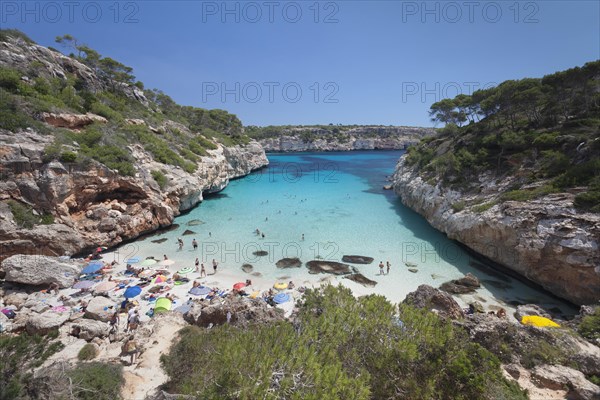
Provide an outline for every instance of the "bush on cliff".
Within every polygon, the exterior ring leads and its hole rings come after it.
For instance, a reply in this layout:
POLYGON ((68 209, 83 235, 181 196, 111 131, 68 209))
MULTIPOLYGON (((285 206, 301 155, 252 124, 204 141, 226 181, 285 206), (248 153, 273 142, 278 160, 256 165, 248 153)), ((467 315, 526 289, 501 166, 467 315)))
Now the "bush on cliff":
POLYGON ((525 399, 525 395, 514 385, 507 382, 501 375, 498 359, 480 346, 471 342, 463 331, 429 312, 402 305, 399 309, 380 296, 354 297, 348 289, 330 286, 318 291, 308 291, 296 321, 238 329, 227 325, 206 330, 196 327, 189 327, 180 332, 180 339, 169 354, 162 357, 161 362, 170 379, 166 388, 173 393, 191 394, 204 399, 268 398, 361 399, 396 398, 409 399, 421 398, 486 399, 498 398, 525 399))

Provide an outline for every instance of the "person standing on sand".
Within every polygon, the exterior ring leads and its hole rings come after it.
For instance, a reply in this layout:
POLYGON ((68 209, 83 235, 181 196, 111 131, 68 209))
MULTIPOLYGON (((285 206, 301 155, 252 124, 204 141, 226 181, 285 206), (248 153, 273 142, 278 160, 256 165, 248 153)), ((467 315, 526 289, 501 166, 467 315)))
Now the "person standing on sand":
POLYGON ((192 241, 192 245, 194 250, 197 250, 198 246, 198 244, 195 238, 192 241))
POLYGON ((199 267, 200 263, 198 258, 196 256, 195 263, 195 272, 199 272, 199 267))
POLYGON ((206 272, 204 264, 202 262, 200 272, 200 277, 206 277, 206 272))
POLYGON ((134 339, 134 335, 130 335, 128 339, 123 346, 123 353, 130 355, 130 365, 133 365, 136 359, 136 358, 138 351, 137 344, 135 340, 134 339))
POLYGON ((218 264, 214 258, 212 261, 214 272, 215 275, 217 271, 218 264))
POLYGON ((380 261, 379 266, 380 271, 380 275, 384 275, 384 266, 383 261, 380 261))
POLYGON ((163 257, 165 261, 169 259, 168 258, 166 254, 164 255, 163 256, 163 257))
POLYGON ((183 244, 184 244, 182 239, 180 238, 178 238, 178 242, 179 250, 182 250, 183 246, 183 244))
POLYGON ((387 267, 387 271, 386 275, 389 275, 390 271, 391 265, 389 261, 386 262, 387 267))

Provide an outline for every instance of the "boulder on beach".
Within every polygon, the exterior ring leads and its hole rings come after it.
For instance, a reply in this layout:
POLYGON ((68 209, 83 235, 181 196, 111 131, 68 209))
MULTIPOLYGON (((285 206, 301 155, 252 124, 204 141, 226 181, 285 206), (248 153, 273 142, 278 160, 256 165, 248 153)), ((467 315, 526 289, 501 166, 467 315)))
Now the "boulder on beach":
POLYGON ((428 285, 420 285, 417 290, 408 294, 403 302, 404 303, 412 305, 416 307, 431 310, 444 317, 448 317, 452 319, 464 318, 464 312, 457 302, 453 299, 451 295, 447 293, 434 288, 428 285))
POLYGON ((80 275, 81 267, 69 262, 64 262, 55 257, 36 255, 26 255, 18 254, 5 259, 2 263, 2 269, 6 272, 5 281, 33 285, 48 285, 52 283, 57 283, 62 289, 74 285, 75 279, 80 275))
POLYGON ((168 238, 160 238, 162 239, 153 240, 150 242, 159 244, 167 241, 168 241, 168 238))
POLYGON ((70 316, 68 312, 60 313, 55 312, 51 311, 47 311, 41 314, 35 314, 30 317, 27 321, 25 327, 28 333, 33 334, 44 335, 52 331, 56 330, 64 323, 68 320, 70 316))
POLYGON ((90 300, 86 309, 84 317, 100 321, 108 322, 115 310, 115 303, 114 301, 102 296, 96 296, 90 300))
POLYGON ((345 255, 342 257, 342 261, 347 263, 360 264, 370 264, 375 260, 371 257, 354 255, 345 255))
POLYGON ((350 265, 332 261, 313 260, 306 263, 306 265, 310 274, 327 273, 337 275, 345 275, 351 273, 350 265))
POLYGON ((298 258, 283 258, 276 262, 276 267, 281 269, 286 268, 298 268, 302 266, 302 261, 298 258))
POLYGON ((476 289, 480 287, 480 283, 477 277, 468 272, 463 278, 458 279, 443 283, 440 287, 440 289, 452 294, 466 294, 475 292, 476 289))
POLYGON ((261 257, 263 256, 267 256, 268 254, 268 252, 263 250, 258 250, 260 251, 256 251, 252 253, 255 256, 261 257))
POLYGON ((83 318, 82 320, 81 318, 72 324, 72 334, 77 337, 84 340, 89 341, 95 338, 103 338, 108 336, 109 330, 109 326, 105 322, 94 320, 87 319, 83 318))
POLYGON ((253 266, 250 264, 243 264, 241 267, 242 270, 246 273, 252 273, 253 269, 253 266))
POLYGON ((189 230, 185 230, 182 235, 183 236, 196 234, 196 232, 189 230))
POLYGON ((367 278, 363 275, 359 273, 354 273, 343 277, 345 278, 353 281, 362 285, 366 287, 375 287, 377 284, 377 282, 369 279, 367 278))

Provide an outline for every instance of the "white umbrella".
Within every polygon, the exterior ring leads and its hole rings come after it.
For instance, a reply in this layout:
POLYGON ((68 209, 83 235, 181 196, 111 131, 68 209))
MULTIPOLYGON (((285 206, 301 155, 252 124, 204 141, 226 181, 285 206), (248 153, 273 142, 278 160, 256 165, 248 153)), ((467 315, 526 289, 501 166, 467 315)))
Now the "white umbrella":
POLYGON ((175 264, 175 262, 174 260, 166 259, 168 260, 164 260, 159 263, 159 265, 163 266, 167 266, 175 264))

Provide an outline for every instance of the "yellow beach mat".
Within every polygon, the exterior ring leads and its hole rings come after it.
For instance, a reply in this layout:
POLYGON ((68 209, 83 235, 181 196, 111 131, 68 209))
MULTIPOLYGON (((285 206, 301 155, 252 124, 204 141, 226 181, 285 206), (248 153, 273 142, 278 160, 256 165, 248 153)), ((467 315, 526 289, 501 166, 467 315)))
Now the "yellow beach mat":
POLYGON ((278 290, 283 290, 287 288, 288 287, 288 283, 282 282, 278 282, 273 285, 273 289, 274 288, 278 290))
POLYGON ((560 327, 560 325, 553 321, 547 318, 538 316, 523 316, 521 322, 522 324, 527 325, 531 325, 539 327, 560 327))

